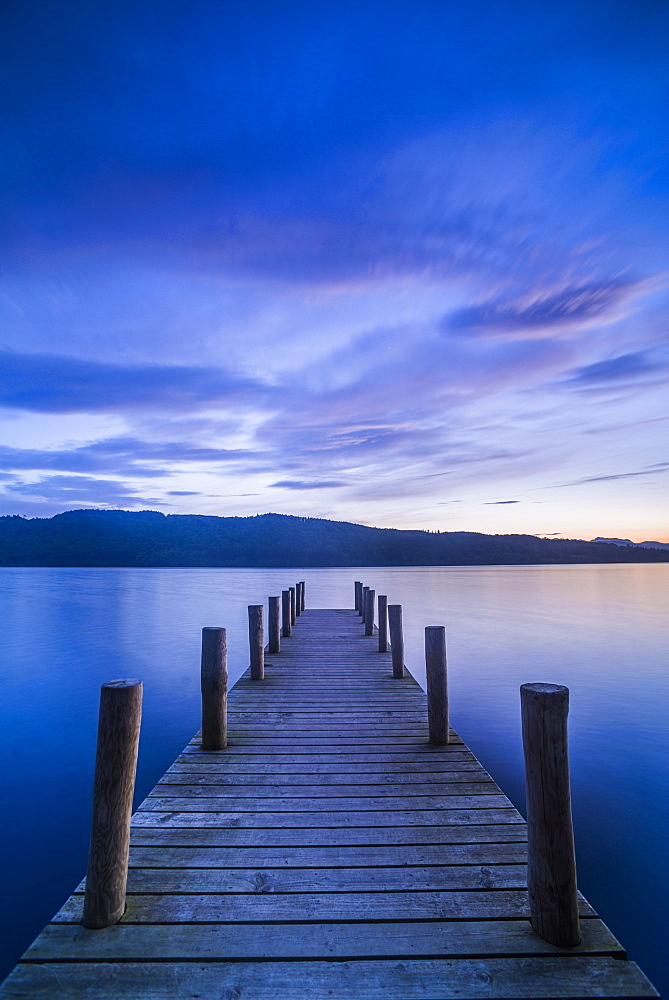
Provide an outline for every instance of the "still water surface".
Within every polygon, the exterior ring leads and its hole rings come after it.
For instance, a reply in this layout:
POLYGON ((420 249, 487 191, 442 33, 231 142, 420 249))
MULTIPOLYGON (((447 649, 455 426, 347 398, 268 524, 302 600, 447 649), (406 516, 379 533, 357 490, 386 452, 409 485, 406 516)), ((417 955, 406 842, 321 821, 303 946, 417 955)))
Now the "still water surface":
POLYGON ((447 626, 452 724, 516 805, 525 812, 518 688, 526 680, 565 683, 571 690, 570 735, 573 800, 580 887, 660 991, 669 994, 669 963, 665 957, 669 892, 669 619, 669 565, 319 569, 0 569, 2 638, 0 748, 3 778, 1 835, 5 904, 1 909, 0 979, 68 896, 85 871, 99 688, 105 680, 135 676, 144 680, 144 710, 136 798, 145 796, 199 726, 199 644, 202 625, 226 626, 232 682, 247 668, 246 607, 305 578, 308 607, 351 607, 354 579, 360 579, 404 607, 406 665, 424 683, 422 640, 424 625, 443 624, 447 626))

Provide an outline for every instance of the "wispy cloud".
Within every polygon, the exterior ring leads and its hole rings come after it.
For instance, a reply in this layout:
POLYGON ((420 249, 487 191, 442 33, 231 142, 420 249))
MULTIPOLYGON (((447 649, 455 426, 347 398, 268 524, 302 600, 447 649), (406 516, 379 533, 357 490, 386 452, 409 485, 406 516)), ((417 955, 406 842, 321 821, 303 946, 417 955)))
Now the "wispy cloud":
POLYGON ((271 486, 293 490, 313 490, 335 488, 346 486, 346 482, 324 480, 324 481, 281 480, 271 484, 271 486))
POLYGON ((455 312, 443 318, 443 328, 451 332, 483 336, 513 335, 517 337, 525 335, 538 336, 543 334, 554 335, 556 331, 581 328, 596 322, 610 321, 618 317, 620 306, 644 288, 643 282, 613 280, 563 288, 557 293, 531 293, 522 298, 509 302, 495 300, 455 312))
POLYGON ((267 396, 271 390, 259 381, 221 369, 173 365, 120 365, 54 355, 22 354, 3 350, 0 354, 0 406, 36 412, 63 413, 133 410, 192 410, 214 405, 238 404, 267 396))

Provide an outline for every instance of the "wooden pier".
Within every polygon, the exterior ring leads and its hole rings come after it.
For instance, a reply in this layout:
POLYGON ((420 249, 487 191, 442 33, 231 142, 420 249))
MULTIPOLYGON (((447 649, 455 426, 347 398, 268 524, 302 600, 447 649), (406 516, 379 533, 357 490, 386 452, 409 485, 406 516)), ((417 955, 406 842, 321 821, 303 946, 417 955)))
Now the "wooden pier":
POLYGON ((0 991, 1 998, 216 1000, 442 1000, 447 998, 646 997, 659 996, 585 900, 580 898, 582 942, 566 950, 547 944, 530 928, 526 879, 526 826, 521 816, 455 733, 444 747, 429 744, 425 695, 412 677, 394 678, 390 652, 379 652, 376 635, 369 637, 354 610, 304 610, 276 654, 265 653, 264 680, 251 680, 248 670, 229 693, 227 749, 203 753, 197 735, 144 801, 133 818, 126 913, 118 924, 98 931, 82 927, 83 884, 33 943, 0 991))

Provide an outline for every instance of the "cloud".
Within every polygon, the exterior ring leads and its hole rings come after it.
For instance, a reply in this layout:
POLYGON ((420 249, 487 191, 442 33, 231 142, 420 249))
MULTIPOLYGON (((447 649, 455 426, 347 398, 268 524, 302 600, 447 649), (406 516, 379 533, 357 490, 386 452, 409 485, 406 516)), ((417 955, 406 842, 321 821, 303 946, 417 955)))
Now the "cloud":
POLYGON ((166 491, 168 496, 198 496, 202 494, 197 491, 181 490, 174 490, 170 491, 166 491))
POLYGON ((271 484, 272 487, 284 488, 294 490, 307 490, 333 488, 338 488, 348 485, 347 483, 338 481, 312 481, 282 480, 271 484))
POLYGON ((515 504, 521 502, 517 500, 506 500, 504 501, 499 501, 485 502, 485 505, 496 505, 515 504))
POLYGON ((257 380, 220 369, 177 365, 121 365, 46 354, 22 354, 0 350, 0 406, 36 412, 61 413, 164 409, 172 411, 200 409, 216 405, 249 403, 268 394, 269 388, 257 380))
POLYGON ((636 381, 668 370, 669 366, 665 363, 650 360, 648 354, 643 352, 632 352, 606 360, 594 363, 575 369, 566 380, 566 384, 581 388, 592 386, 599 387, 606 384, 618 384, 636 381))
POLYGON ((568 487, 598 482, 612 481, 629 479, 654 475, 666 472, 669 472, 669 467, 663 467, 660 465, 656 465, 648 469, 637 471, 604 475, 599 476, 587 477, 558 485, 562 487, 568 487))
POLYGON ((554 294, 531 293, 524 297, 511 302, 495 300, 451 313, 442 320, 442 327, 445 331, 478 336, 523 335, 537 336, 544 332, 551 336, 561 329, 572 329, 581 328, 597 321, 611 321, 619 317, 619 309, 622 303, 632 298, 646 283, 641 282, 614 280, 567 287, 554 294))
POLYGON ((121 503, 136 505, 159 504, 165 502, 156 497, 142 497, 132 488, 119 481, 94 478, 83 476, 71 476, 56 475, 43 478, 36 482, 19 482, 5 486, 6 490, 24 497, 41 500, 56 501, 64 508, 71 504, 91 503, 97 506, 116 506, 121 503))
POLYGON ((0 445, 0 465, 7 470, 48 470, 81 473, 103 473, 127 477, 156 478, 171 474, 175 465, 182 463, 205 463, 209 466, 238 461, 247 462, 258 455, 255 451, 198 446, 183 442, 147 442, 131 437, 107 439, 73 448, 49 449, 21 449, 0 445))

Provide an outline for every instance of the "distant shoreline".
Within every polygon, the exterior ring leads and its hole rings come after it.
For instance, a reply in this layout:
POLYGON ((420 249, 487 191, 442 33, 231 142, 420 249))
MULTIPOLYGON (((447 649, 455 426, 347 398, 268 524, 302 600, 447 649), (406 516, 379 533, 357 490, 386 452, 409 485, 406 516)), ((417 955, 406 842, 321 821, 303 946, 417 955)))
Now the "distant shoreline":
POLYGON ((592 542, 575 539, 546 539, 524 534, 490 535, 473 532, 436 532, 373 527, 345 522, 270 513, 247 517, 222 517, 203 515, 166 515, 153 511, 89 510, 68 511, 50 518, 0 517, 0 567, 239 568, 406 566, 548 565, 669 562, 669 548, 656 548, 622 539, 592 542))

